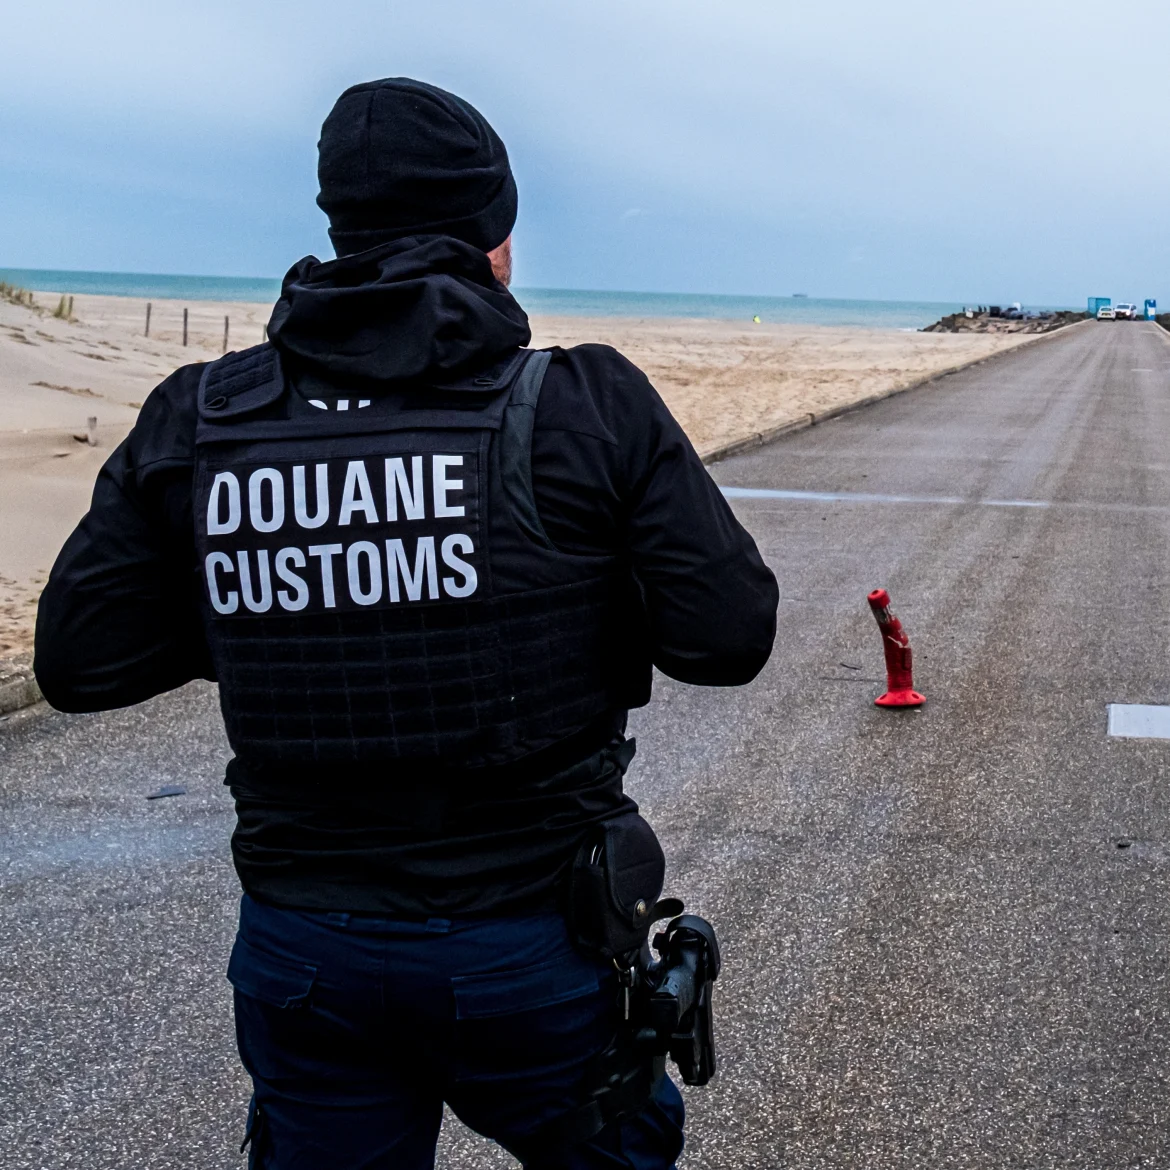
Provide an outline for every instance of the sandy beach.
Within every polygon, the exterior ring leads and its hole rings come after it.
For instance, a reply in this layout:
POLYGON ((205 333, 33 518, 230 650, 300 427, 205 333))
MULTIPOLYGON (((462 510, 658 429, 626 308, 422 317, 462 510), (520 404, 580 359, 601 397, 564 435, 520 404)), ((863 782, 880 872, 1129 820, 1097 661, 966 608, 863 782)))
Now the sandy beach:
POLYGON ((1025 339, 1019 336, 953 335, 845 327, 746 324, 718 320, 581 318, 533 318, 534 346, 571 345, 597 340, 617 347, 646 372, 701 455, 706 456, 742 438, 920 381, 932 374, 1013 348, 1025 339))
MULTIPOLYGON (((30 649, 37 598, 58 550, 86 509, 97 470, 133 425, 139 406, 153 387, 178 365, 218 357, 223 345, 224 316, 229 317, 229 347, 242 348, 261 342, 270 304, 189 302, 188 346, 181 346, 183 302, 153 301, 150 336, 144 336, 146 301, 131 298, 76 295, 72 321, 53 317, 60 294, 36 293, 39 311, 0 298, 0 659, 30 649), (87 419, 97 418, 96 447, 87 442, 87 419)), ((534 346, 600 341, 616 346, 645 370, 702 455, 744 437, 920 380, 933 373, 1000 352, 1025 340, 1014 336, 934 334, 855 328, 747 324, 714 320, 533 317, 534 346)))

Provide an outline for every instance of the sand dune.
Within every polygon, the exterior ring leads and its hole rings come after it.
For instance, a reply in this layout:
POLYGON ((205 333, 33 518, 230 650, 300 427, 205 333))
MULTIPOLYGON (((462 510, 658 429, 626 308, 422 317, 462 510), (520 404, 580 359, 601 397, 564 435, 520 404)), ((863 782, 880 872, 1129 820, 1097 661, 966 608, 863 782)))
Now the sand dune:
POLYGON ((182 306, 167 301, 153 304, 151 337, 143 337, 145 302, 125 298, 75 296, 72 322, 52 317, 58 294, 36 294, 38 311, 0 299, 0 658, 30 648, 37 597, 60 546, 86 510, 98 468, 133 425, 142 402, 153 387, 181 363, 215 357, 222 346, 223 314, 230 313, 249 344, 259 341, 270 307, 208 304, 191 305, 188 348, 182 347, 182 306), (96 448, 86 443, 88 418, 97 417, 96 448))
MULTIPOLYGON (((58 549, 87 508, 97 469, 130 429, 149 390, 181 363, 213 359, 222 351, 224 316, 229 316, 231 348, 243 348, 261 341, 270 305, 194 301, 189 307, 189 345, 182 347, 182 303, 154 301, 150 337, 143 336, 146 302, 134 298, 75 296, 72 322, 52 317, 59 294, 36 296, 41 313, 0 299, 0 658, 29 649, 37 598, 58 549), (86 422, 97 417, 97 447, 86 444, 86 422)), ((725 321, 534 317, 535 346, 600 341, 614 345, 645 369, 702 454, 745 436, 921 379, 932 373, 1019 345, 1017 337, 933 334, 847 328, 739 324, 725 321)))

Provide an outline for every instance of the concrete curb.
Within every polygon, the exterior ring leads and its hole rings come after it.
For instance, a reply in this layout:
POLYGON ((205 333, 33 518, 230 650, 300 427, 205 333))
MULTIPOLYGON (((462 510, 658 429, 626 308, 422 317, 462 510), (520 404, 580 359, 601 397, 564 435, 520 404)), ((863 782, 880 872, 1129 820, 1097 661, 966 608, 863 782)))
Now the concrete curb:
POLYGON ((31 655, 23 655, 13 659, 0 662, 0 716, 6 715, 41 701, 43 697, 34 677, 32 669, 31 655))
POLYGON ((967 369, 989 362, 1005 358, 1030 346, 1066 334, 1072 330, 1095 322, 1084 320, 1047 332, 1026 337, 1020 344, 1006 350, 938 371, 908 385, 887 390, 835 407, 820 414, 812 413, 732 442, 702 455, 701 460, 707 466, 731 456, 762 447, 790 433, 804 429, 863 408, 894 396, 910 392, 967 369))

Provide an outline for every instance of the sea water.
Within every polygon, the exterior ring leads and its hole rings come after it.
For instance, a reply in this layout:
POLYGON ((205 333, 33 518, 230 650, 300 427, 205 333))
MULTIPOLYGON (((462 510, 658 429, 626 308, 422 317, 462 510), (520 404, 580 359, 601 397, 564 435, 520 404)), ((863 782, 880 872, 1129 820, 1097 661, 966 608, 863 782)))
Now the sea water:
MULTIPOLYGON (((530 314, 600 317, 664 318, 675 317, 752 321, 755 316, 768 323, 855 326, 897 329, 918 329, 962 308, 953 302, 854 300, 798 296, 761 296, 518 288, 512 292, 530 314)), ((123 296, 157 300, 272 302, 279 296, 280 279, 13 269, 0 269, 0 281, 35 291, 123 296)))
POLYGON ((854 326, 899 329, 918 329, 962 308, 958 305, 946 303, 765 296, 542 289, 516 289, 515 294, 528 313, 573 316, 648 318, 674 317, 752 321, 756 316, 764 323, 854 326))
POLYGON ((0 281, 33 291, 49 291, 68 294, 108 295, 138 298, 271 303, 280 295, 280 279, 146 274, 24 269, 0 269, 0 281))

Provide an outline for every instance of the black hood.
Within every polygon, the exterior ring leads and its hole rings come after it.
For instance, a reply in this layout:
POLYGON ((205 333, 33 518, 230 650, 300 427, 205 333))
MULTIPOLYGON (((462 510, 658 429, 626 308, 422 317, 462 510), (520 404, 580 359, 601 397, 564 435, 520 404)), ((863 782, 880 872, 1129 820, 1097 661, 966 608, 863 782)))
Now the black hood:
POLYGON ((293 380, 347 388, 357 384, 371 393, 397 388, 406 383, 440 383, 486 367, 529 342, 531 335, 526 314, 493 273, 485 252, 448 236, 414 236, 325 263, 309 255, 288 271, 267 330, 293 380))

